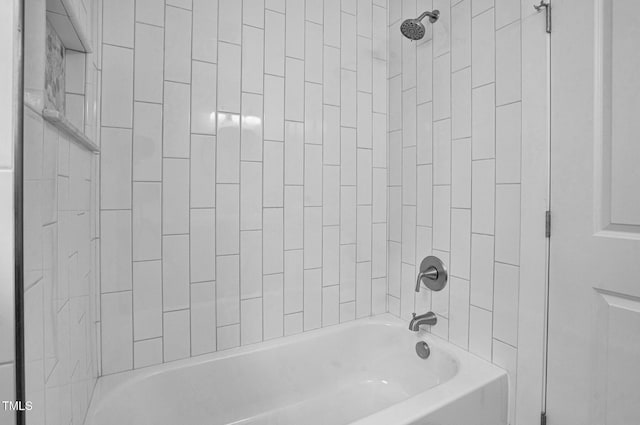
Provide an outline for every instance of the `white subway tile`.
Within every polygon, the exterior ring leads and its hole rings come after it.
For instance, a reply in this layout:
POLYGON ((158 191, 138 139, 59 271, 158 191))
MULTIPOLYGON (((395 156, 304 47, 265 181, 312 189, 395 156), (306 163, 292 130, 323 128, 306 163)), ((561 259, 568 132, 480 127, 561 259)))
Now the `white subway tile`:
POLYGON ((516 185, 497 185, 495 194, 496 198, 496 205, 495 212, 496 216, 495 233, 495 253, 496 261, 504 262, 509 264, 518 265, 520 262, 520 221, 521 217, 520 212, 520 184, 516 185))
POLYGON ((241 231, 240 234, 241 239, 240 252, 240 299, 245 299, 263 297, 262 252, 262 231, 258 230, 256 231, 241 231))
POLYGON ((264 339, 267 340, 283 336, 284 331, 283 314, 284 316, 283 307, 284 292, 283 281, 283 274, 278 274, 264 276, 264 339))
POLYGON ((372 103, 371 94, 368 93, 358 92, 357 97, 357 146, 363 148, 372 148, 372 121, 373 117, 372 112, 372 103))
POLYGON ((240 159, 240 115, 220 113, 218 115, 218 126, 216 144, 216 183, 239 183, 240 159))
MULTIPOLYGON (((357 83, 356 72, 344 69, 341 69, 341 98, 340 102, 341 106, 341 125, 351 127, 357 127, 357 83)), ((391 110, 394 110, 393 105, 390 105, 391 110)))
POLYGON ((265 0, 265 8, 271 10, 283 13, 285 12, 285 0, 265 0))
POLYGON ((452 70, 456 71, 471 65, 471 4, 472 0, 464 0, 451 7, 451 26, 452 30, 451 43, 451 50, 452 54, 451 58, 452 66, 452 70))
POLYGON ((217 350, 224 350, 232 348, 239 347, 241 342, 240 339, 240 324, 232 324, 234 325, 223 326, 217 328, 217 350))
POLYGON ((191 10, 192 8, 192 0, 166 0, 166 4, 169 6, 173 6, 185 9, 191 10))
MULTIPOLYGON (((450 303, 450 286, 447 285, 444 289, 438 292, 432 292, 432 307, 433 311, 439 315, 447 318, 449 317, 450 303)), ((450 264, 449 257, 449 253, 442 251, 437 251, 435 248, 433 251, 433 255, 440 258, 443 262, 446 268, 449 269, 450 264)), ((448 329, 446 334, 444 335, 448 335, 448 329)), ((414 277, 415 275, 415 269, 414 271, 414 277)), ((442 327, 448 327, 448 325, 442 327)))
POLYGON ((163 310, 166 311, 189 308, 189 235, 172 235, 170 236, 163 236, 163 310))
POLYGON ((373 176, 372 215, 372 219, 374 223, 387 222, 387 189, 386 185, 387 175, 386 169, 382 168, 373 168, 373 176))
POLYGON ((115 0, 104 3, 102 12, 103 26, 102 41, 107 44, 133 48, 134 46, 134 25, 135 3, 124 0, 115 0))
POLYGON ((331 326, 339 323, 339 285, 335 285, 322 288, 322 326, 331 326))
POLYGON ((341 131, 340 124, 340 108, 335 106, 324 105, 323 134, 323 164, 340 165, 340 135, 341 131))
POLYGON ((321 327, 322 311, 322 281, 322 270, 319 269, 304 270, 304 310, 304 330, 307 331, 321 327))
POLYGON ((415 87, 402 92, 402 127, 403 147, 410 147, 416 145, 417 130, 416 103, 416 94, 415 87))
POLYGON ((216 140, 215 136, 198 135, 191 135, 191 142, 190 177, 190 206, 193 208, 211 208, 215 206, 216 150, 216 140))
POLYGON ((417 170, 416 165, 416 148, 414 147, 403 148, 402 169, 402 201, 404 205, 416 205, 416 193, 417 179, 416 174, 417 170))
POLYGON ((263 211, 263 273, 267 274, 282 273, 284 268, 283 239, 284 231, 283 216, 284 208, 265 208, 263 211))
POLYGON ((359 318, 366 317, 371 315, 372 296, 371 265, 371 261, 361 262, 357 263, 356 294, 356 317, 359 318))
POLYGON ((241 134, 241 160, 262 161, 263 130, 263 96, 249 93, 242 93, 241 134))
POLYGON ((302 333, 303 331, 303 312, 294 313, 288 314, 284 316, 284 335, 287 336, 302 333))
POLYGON ((260 28, 264 28, 264 18, 265 0, 243 0, 243 23, 249 25, 260 28))
POLYGON ((356 23, 356 17, 347 13, 341 13, 341 64, 342 68, 357 71, 357 46, 356 23))
POLYGON ((305 24, 305 76, 305 81, 323 84, 323 26, 312 22, 307 21, 305 24))
POLYGON ((382 7, 377 7, 374 1, 374 5, 372 8, 372 27, 373 49, 373 54, 374 58, 383 60, 385 63, 387 60, 387 18, 386 1, 384 1, 382 7))
POLYGON ((262 164, 258 162, 243 162, 241 164, 240 197, 240 226, 241 230, 257 230, 262 228, 262 164))
POLYGON ((472 186, 472 231, 476 233, 494 234, 494 221, 495 181, 495 160, 472 161, 472 182, 474 182, 472 186))
POLYGON ((400 298, 401 278, 401 244, 399 243, 390 241, 388 245, 388 269, 389 289, 388 287, 389 294, 397 298, 400 298))
POLYGON ((387 281, 385 277, 381 278, 372 279, 372 314, 374 315, 383 314, 387 312, 387 306, 386 302, 387 294, 387 281))
POLYGON ((134 331, 133 335, 135 340, 149 339, 162 336, 162 264, 160 260, 154 261, 133 262, 133 317, 134 331))
MULTIPOLYGON (((357 205, 371 205, 372 201, 372 150, 368 149, 357 149, 357 205)), ((415 157, 415 150, 414 152, 414 159, 415 157)))
POLYGON ((193 61, 192 67, 191 104, 191 132, 199 134, 216 134, 216 84, 217 70, 216 65, 197 61, 193 61))
POLYGON ((287 57, 286 60, 285 97, 285 119, 302 122, 304 119, 304 102, 305 98, 304 87, 304 61, 298 59, 287 57))
POLYGON ((518 309, 519 277, 519 267, 495 262, 495 278, 493 320, 493 337, 513 346, 517 346, 518 334, 518 309))
POLYGON ((472 16, 475 16, 485 11, 490 8, 494 7, 494 0, 472 0, 472 16))
POLYGON ((417 106, 417 164, 432 164, 433 129, 432 122, 432 103, 428 102, 417 106))
POLYGON ((340 217, 340 166, 335 166, 325 165, 323 168, 323 225, 339 225, 340 217))
POLYGON ((397 242, 401 242, 402 206, 402 196, 400 187, 389 187, 389 239, 397 242))
POLYGON ((356 297, 356 245, 340 245, 340 301, 345 302, 354 301, 356 297))
MULTIPOLYGON (((220 256, 219 254, 216 258, 216 269, 217 273, 216 290, 216 322, 217 326, 224 326, 238 323, 240 320, 240 284, 239 277, 240 267, 238 255, 230 255, 220 256)), ((218 334, 218 349, 222 341, 220 341, 220 334, 218 334)))
POLYGON ((356 168, 357 160, 357 137, 355 129, 351 128, 341 127, 341 185, 355 186, 357 182, 357 172, 356 168))
POLYGON ((131 181, 132 135, 132 131, 128 129, 112 128, 103 128, 102 133, 103 140, 101 158, 101 209, 127 209, 131 208, 131 181))
POLYGON ((522 98, 521 93, 522 74, 521 69, 521 39, 520 22, 518 21, 496 31, 496 105, 502 105, 520 100, 522 98))
MULTIPOLYGON (((241 47, 237 45, 228 43, 219 43, 218 52, 218 106, 217 104, 218 111, 234 113, 240 113, 242 67, 241 66, 241 47)), ((235 2, 240 3, 236 0, 225 0, 235 2)))
POLYGON ((264 207, 282 207, 284 204, 283 195, 284 197, 284 171, 283 167, 284 155, 284 144, 281 142, 276 142, 264 141, 264 157, 263 180, 263 203, 264 207))
POLYGON ((472 234, 471 269, 471 288, 470 299, 471 304, 481 307, 487 310, 493 310, 494 272, 494 237, 485 235, 476 234, 472 234))
POLYGON ((469 334, 469 351, 487 360, 491 361, 492 345, 492 312, 470 305, 469 334))
POLYGON ((495 155, 495 86, 492 84, 473 89, 472 98, 472 149, 473 159, 480 159, 493 158, 495 155))
POLYGON ((452 207, 457 208, 471 208, 471 187, 472 183, 471 176, 471 139, 462 139, 458 140, 454 140, 451 147, 452 151, 452 162, 451 173, 452 177, 451 186, 451 199, 452 207))
POLYGON ((340 222, 341 230, 341 244, 351 244, 356 243, 356 187, 342 186, 341 189, 341 202, 340 200, 341 218, 340 222))
MULTIPOLYGON (((339 230, 339 226, 324 226, 323 228, 322 251, 323 249, 322 261, 323 273, 322 271, 323 282, 323 286, 338 285, 340 281, 339 277, 340 269, 340 251, 339 230)), ((336 302, 336 310, 337 308, 337 300, 336 302)))
POLYGON ((133 326, 132 291, 119 292, 104 294, 101 295, 101 331, 102 341, 109 342, 101 345, 102 351, 102 374, 110 374, 132 369, 133 365, 133 326))
MULTIPOLYGON (((495 60, 496 56, 495 41, 494 10, 491 9, 477 16, 475 13, 472 19, 472 41, 471 45, 472 65, 472 86, 477 87, 495 81, 495 71, 496 67, 495 60)), ((474 0, 473 10, 474 9, 476 0, 474 0)))
POLYGON ((451 7, 450 9, 451 0, 433 0, 433 9, 441 11, 437 22, 441 25, 432 25, 433 41, 433 53, 434 57, 439 56, 450 51, 451 45, 451 7))
POLYGON ((341 49, 325 45, 324 47, 323 70, 323 90, 324 88, 323 100, 324 104, 340 106, 340 80, 341 76, 340 65, 340 50, 341 49))
MULTIPOLYGON (((413 265, 402 263, 401 268, 400 295, 400 317, 405 320, 410 320, 412 313, 415 309, 415 268, 413 265)), ((435 308, 438 307, 434 305, 434 312, 438 313, 441 312, 435 308)), ((442 295, 441 291, 438 295, 442 295)))
POLYGON ((155 26, 138 23, 135 25, 136 31, 136 47, 134 55, 135 60, 134 95, 135 100, 145 101, 150 102, 161 103, 163 98, 163 79, 164 37, 164 33, 163 29, 155 26))
POLYGON ((405 91, 411 88, 415 88, 417 84, 417 58, 416 43, 403 37, 401 38, 400 44, 402 75, 402 90, 405 91))
POLYGON ((434 59, 433 64, 433 76, 435 83, 433 89, 433 117, 434 121, 443 119, 451 116, 451 81, 450 58, 450 54, 446 54, 434 59))
MULTIPOLYGON (((417 67, 417 96, 418 104, 422 104, 433 100, 433 48, 432 43, 428 42, 418 44, 416 53, 417 67)), ((398 30, 397 36, 395 31, 393 31, 393 37, 400 39, 403 38, 398 30)))
POLYGON ((218 0, 193 0, 193 34, 192 59, 202 61, 214 63, 217 62, 218 15, 218 0))
POLYGON ((163 341, 161 337, 134 342, 134 368, 136 369, 163 363, 163 341))
POLYGON ((219 20, 218 25, 218 40, 230 43, 240 44, 242 41, 242 2, 238 0, 218 0, 218 16, 219 20))
POLYGON ((304 207, 304 265, 305 269, 309 269, 322 267, 322 207, 304 207))
POLYGON ((402 262, 409 264, 414 264, 415 257, 416 235, 416 207, 412 206, 403 205, 402 208, 402 262))
POLYGON ((495 14, 496 28, 498 29, 503 27, 508 24, 520 19, 520 2, 515 2, 507 0, 495 0, 495 14))
POLYGON ((303 249, 303 224, 304 220, 303 199, 303 186, 285 186, 284 213, 284 250, 303 249))
MULTIPOLYGON (((131 276, 131 262, 132 258, 131 243, 131 211, 125 210, 101 211, 101 262, 101 292, 103 293, 127 290, 131 289, 132 285, 131 276)), ((65 228, 61 228, 61 233, 65 228)))
POLYGON ((496 108, 496 183, 520 183, 521 154, 521 135, 522 131, 521 118, 521 103, 517 102, 496 108))
POLYGON ((449 340, 460 347, 467 349, 469 342, 469 288, 470 286, 469 281, 455 277, 451 277, 450 284, 450 297, 451 307, 449 319, 449 340))
POLYGON ((341 0, 324 0, 324 17, 323 21, 327 29, 324 33, 324 44, 327 45, 339 48, 341 40, 339 28, 341 20, 341 0))
POLYGON ((133 204, 132 215, 133 261, 142 260, 155 260, 161 258, 161 242, 162 228, 161 224, 162 204, 162 184, 159 182, 135 182, 133 185, 133 204))
POLYGON ((433 183, 437 185, 444 184, 450 184, 451 180, 451 121, 450 119, 439 121, 434 123, 433 136, 433 183))
MULTIPOLYGON (((265 37, 264 54, 265 62, 264 67, 265 74, 280 76, 284 76, 285 66, 285 15, 269 10, 265 11, 265 28, 264 39, 265 37)), ((236 0, 227 0, 231 2, 236 0)))
POLYGON ((316 144, 321 145, 323 138, 323 114, 322 95, 323 93, 321 84, 305 83, 305 143, 310 144, 316 144))
POLYGON ((243 29, 242 60, 242 88, 243 92, 249 92, 263 94, 264 66, 264 30, 245 25, 243 29))
POLYGON ((213 260, 216 254, 215 244, 216 240, 215 227, 215 209, 210 209, 201 208, 191 210, 190 225, 190 281, 194 282, 211 281, 215 280, 215 263, 213 260))
POLYGON ((163 27, 165 23, 164 15, 165 9, 165 4, 163 0, 137 0, 135 4, 136 9, 135 14, 136 21, 163 27))
POLYGON ((357 0, 357 33, 362 36, 372 38, 372 16, 373 12, 372 7, 372 0, 357 0))
POLYGON ((305 58, 305 2, 298 0, 286 0, 286 56, 301 59, 301 60, 305 58))
POLYGON ((262 298, 254 298, 241 301, 241 327, 240 329, 241 345, 247 345, 261 342, 263 338, 262 332, 263 328, 263 302, 262 298))
POLYGON ((466 68, 452 74, 452 138, 457 139, 471 136, 472 126, 472 119, 471 114, 472 110, 471 89, 471 68, 466 68))
POLYGON ((304 275, 303 250, 292 250, 290 251, 285 251, 284 256, 285 267, 284 270, 284 310, 285 314, 302 311, 303 307, 303 287, 304 275))
POLYGON ((285 159, 284 163, 285 171, 284 179, 286 184, 302 185, 304 181, 304 130, 303 123, 288 121, 285 122, 284 153, 285 151, 285 159))
POLYGON ((342 323, 350 321, 355 320, 356 316, 356 311, 355 301, 344 303, 340 303, 340 323, 342 323))
POLYGON ((470 277, 471 239, 471 211, 468 209, 454 209, 451 210, 451 275, 468 280, 470 277))
POLYGON ((191 50, 192 18, 192 12, 184 9, 173 7, 166 7, 166 14, 165 41, 164 67, 164 76, 165 80, 176 82, 189 83, 191 76, 191 50))
POLYGON ((189 159, 179 159, 165 158, 163 161, 163 213, 162 217, 163 225, 163 234, 183 234, 189 232, 189 192, 187 189, 189 186, 189 159))
POLYGON ((434 186, 433 193, 434 198, 433 201, 434 208, 433 223, 434 232, 433 239, 433 247, 438 250, 449 251, 450 247, 450 186, 434 186))
POLYGON ((104 45, 103 50, 102 89, 101 124, 104 126, 109 126, 130 128, 132 124, 133 94, 133 50, 125 48, 109 45, 104 45))
POLYGON ((216 202, 217 207, 216 212, 217 217, 216 222, 216 255, 239 254, 239 248, 240 210, 239 188, 239 184, 218 184, 216 192, 217 199, 216 202))
POLYGON ((433 206, 432 165, 421 165, 417 167, 417 198, 416 202, 417 208, 417 225, 422 226, 432 226, 433 206))
POLYGON ((372 43, 371 39, 359 36, 357 39, 357 59, 358 63, 357 72, 357 89, 363 92, 372 93, 373 89, 372 84, 373 71, 372 52, 372 43))
POLYGON ((322 206, 322 146, 318 145, 305 144, 304 181, 304 194, 305 206, 322 206))
MULTIPOLYGON (((191 355, 193 356, 216 351, 216 314, 215 291, 215 282, 203 282, 191 284, 191 291, 190 324, 191 332, 191 355)), ((213 257, 209 260, 213 262, 213 257)))
POLYGON ((284 78, 265 74, 264 114, 264 139, 269 140, 282 141, 284 136, 284 121, 285 95, 284 78))
POLYGON ((163 157, 188 158, 189 154, 190 128, 190 86, 186 84, 170 82, 165 82, 163 112, 163 157))
POLYGON ((170 361, 186 358, 190 356, 190 315, 189 310, 178 310, 164 313, 163 326, 164 330, 163 335, 164 361, 170 361))
MULTIPOLYGON (((135 102, 133 137, 133 179, 141 181, 161 181, 162 171, 162 105, 153 104, 142 102, 135 102)), ((109 130, 103 128, 103 143, 102 150, 104 151, 104 132, 109 130)), ((104 161, 104 152, 100 160, 104 161)))

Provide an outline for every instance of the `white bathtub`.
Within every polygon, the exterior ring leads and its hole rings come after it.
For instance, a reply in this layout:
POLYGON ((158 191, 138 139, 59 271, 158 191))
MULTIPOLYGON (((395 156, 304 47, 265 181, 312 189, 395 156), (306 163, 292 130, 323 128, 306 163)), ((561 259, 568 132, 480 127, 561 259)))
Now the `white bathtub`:
POLYGON ((426 332, 414 333, 409 331, 405 322, 389 315, 383 315, 264 343, 100 378, 87 417, 87 425, 216 425, 220 424, 319 425, 355 424, 360 425, 424 424, 435 425, 507 425, 507 377, 504 371, 426 332), (431 355, 426 361, 416 356, 415 345, 418 340, 426 340, 431 348, 431 355))

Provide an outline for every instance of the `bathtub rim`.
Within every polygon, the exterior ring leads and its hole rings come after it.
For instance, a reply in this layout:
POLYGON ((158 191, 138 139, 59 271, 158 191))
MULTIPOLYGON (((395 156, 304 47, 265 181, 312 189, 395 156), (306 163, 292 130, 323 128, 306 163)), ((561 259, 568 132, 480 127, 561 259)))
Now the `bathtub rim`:
MULTIPOLYGON (((423 340, 450 356, 456 362, 457 372, 448 380, 391 406, 387 407, 355 421, 352 425, 374 425, 387 423, 408 424, 440 408, 477 390, 483 386, 507 381, 507 372, 487 360, 481 358, 426 330, 420 330, 416 335, 417 339, 423 340)), ((411 332, 406 328, 407 322, 389 313, 385 313, 343 323, 257 343, 204 354, 192 357, 120 372, 99 377, 94 390, 85 419, 85 425, 93 425, 92 420, 106 401, 119 390, 159 374, 206 363, 258 352, 314 339, 318 336, 331 334, 349 329, 371 325, 378 325, 397 328, 401 332, 411 332)), ((413 351, 413 345, 406 348, 413 351)), ((508 391, 505 384, 505 396, 508 391)))

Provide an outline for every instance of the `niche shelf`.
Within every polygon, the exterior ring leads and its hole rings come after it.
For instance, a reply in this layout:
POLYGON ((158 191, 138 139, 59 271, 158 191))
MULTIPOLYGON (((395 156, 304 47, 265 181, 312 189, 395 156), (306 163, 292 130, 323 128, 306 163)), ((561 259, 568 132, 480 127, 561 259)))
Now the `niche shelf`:
POLYGON ((45 108, 42 112, 42 115, 45 120, 53 124, 54 126, 63 131, 73 138, 76 142, 92 152, 99 152, 99 148, 97 144, 88 137, 61 113, 57 110, 45 108))

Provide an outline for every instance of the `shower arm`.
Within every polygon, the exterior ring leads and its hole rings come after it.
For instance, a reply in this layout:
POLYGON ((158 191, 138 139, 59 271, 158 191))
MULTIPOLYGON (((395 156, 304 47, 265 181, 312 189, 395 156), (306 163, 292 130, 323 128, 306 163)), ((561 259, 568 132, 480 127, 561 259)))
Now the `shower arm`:
POLYGON ((424 11, 417 19, 418 21, 422 21, 425 17, 429 16, 430 18, 430 20, 433 24, 439 17, 439 12, 437 11, 432 12, 428 11, 424 11))

